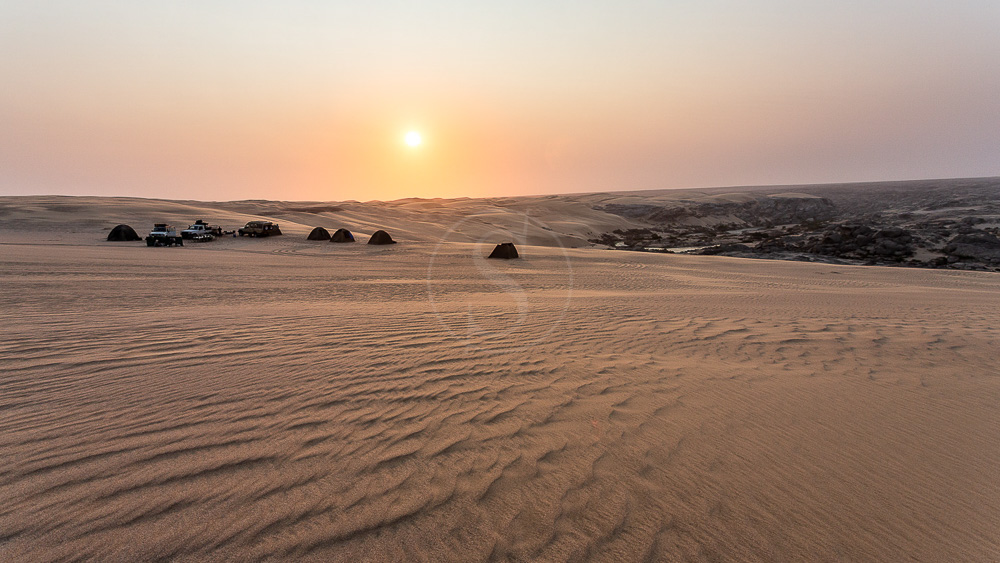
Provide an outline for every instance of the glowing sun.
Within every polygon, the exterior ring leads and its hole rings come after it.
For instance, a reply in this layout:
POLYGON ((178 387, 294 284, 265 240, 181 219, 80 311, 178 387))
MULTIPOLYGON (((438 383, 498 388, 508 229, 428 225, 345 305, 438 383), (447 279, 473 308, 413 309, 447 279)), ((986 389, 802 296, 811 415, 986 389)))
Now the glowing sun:
POLYGON ((419 146, 422 142, 422 137, 420 133, 416 131, 409 131, 404 138, 405 143, 410 146, 413 147, 419 146))

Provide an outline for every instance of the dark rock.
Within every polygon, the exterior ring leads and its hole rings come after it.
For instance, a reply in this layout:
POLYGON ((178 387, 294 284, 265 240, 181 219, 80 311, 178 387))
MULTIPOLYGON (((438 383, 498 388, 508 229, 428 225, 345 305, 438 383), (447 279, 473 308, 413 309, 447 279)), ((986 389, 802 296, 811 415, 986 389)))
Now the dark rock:
POLYGON ((726 244, 716 245, 693 252, 693 254, 702 255, 715 255, 733 253, 749 253, 754 252, 752 248, 746 245, 737 243, 728 243, 726 244))
POLYGON ((877 238, 894 238, 899 237, 905 234, 905 232, 902 228, 896 227, 888 227, 878 232, 876 235, 877 238))
POLYGON ((883 248, 893 252, 901 250, 905 247, 891 239, 884 239, 879 242, 877 248, 883 248))
POLYGON ((975 233, 961 234, 955 237, 944 247, 943 252, 951 257, 958 259, 972 259, 987 262, 1000 261, 1000 238, 993 234, 980 231, 975 233))
POLYGON ((843 236, 839 233, 834 232, 828 234, 824 237, 823 242, 829 244, 840 244, 843 240, 843 236))

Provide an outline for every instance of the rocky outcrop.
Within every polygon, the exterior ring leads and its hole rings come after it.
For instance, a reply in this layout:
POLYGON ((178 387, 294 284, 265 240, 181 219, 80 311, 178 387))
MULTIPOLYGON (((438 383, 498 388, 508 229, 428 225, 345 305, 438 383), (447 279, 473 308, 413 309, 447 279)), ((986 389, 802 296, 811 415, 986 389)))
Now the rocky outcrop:
POLYGON ((942 250, 947 256, 948 261, 952 263, 964 260, 971 260, 993 265, 1000 265, 1000 238, 989 232, 975 232, 977 233, 961 234, 953 238, 942 250))
POLYGON ((783 194, 756 188, 733 192, 709 190, 680 197, 643 200, 631 193, 626 200, 629 204, 606 205, 604 210, 628 217, 631 223, 645 227, 604 234, 590 241, 616 249, 671 251, 693 254, 724 255, 845 264, 892 265, 1000 272, 1000 178, 988 178, 823 186, 795 186, 783 194))
POLYGON ((661 238, 660 235, 648 229, 617 229, 609 233, 604 233, 599 238, 590 239, 591 243, 605 245, 611 247, 626 247, 630 249, 640 250, 649 244, 658 242, 661 238))
POLYGON ((760 196, 748 201, 680 201, 674 206, 661 206, 642 204, 609 204, 599 208, 606 212, 656 225, 684 224, 695 222, 711 224, 733 223, 743 226, 768 226, 830 220, 835 217, 835 207, 827 198, 812 196, 788 194, 760 196))
POLYGON ((901 261, 914 255, 915 236, 908 230, 892 226, 878 230, 866 225, 839 225, 817 234, 809 235, 793 235, 762 240, 753 248, 757 251, 766 253, 785 252, 800 252, 835 257, 871 261, 901 261))
POLYGON ((836 209, 830 200, 822 197, 804 197, 780 195, 773 195, 768 197, 755 200, 748 205, 746 209, 736 214, 752 225, 759 226, 766 226, 809 222, 824 221, 834 218, 836 209))

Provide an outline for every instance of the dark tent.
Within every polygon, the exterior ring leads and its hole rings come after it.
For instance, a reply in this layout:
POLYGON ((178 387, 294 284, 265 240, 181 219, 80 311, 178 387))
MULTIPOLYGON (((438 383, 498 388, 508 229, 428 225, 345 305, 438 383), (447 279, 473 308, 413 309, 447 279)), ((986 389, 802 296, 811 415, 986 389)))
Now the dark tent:
POLYGON ((335 232, 331 238, 331 242, 340 243, 355 242, 355 239, 353 235, 348 229, 340 228, 335 232))
POLYGON ((125 224, 121 224, 113 228, 110 232, 107 238, 107 241, 138 241, 142 240, 133 228, 125 224))
POLYGON ((513 243, 509 242, 505 242, 497 245, 489 256, 488 258, 511 259, 519 258, 519 255, 513 243))
POLYGON ((323 241, 330 240, 331 237, 329 233, 325 228, 321 227, 316 227, 308 234, 307 240, 319 241, 323 241))
POLYGON ((371 237, 368 242, 368 244, 376 245, 380 245, 395 244, 395 242, 387 232, 383 230, 377 230, 371 237))

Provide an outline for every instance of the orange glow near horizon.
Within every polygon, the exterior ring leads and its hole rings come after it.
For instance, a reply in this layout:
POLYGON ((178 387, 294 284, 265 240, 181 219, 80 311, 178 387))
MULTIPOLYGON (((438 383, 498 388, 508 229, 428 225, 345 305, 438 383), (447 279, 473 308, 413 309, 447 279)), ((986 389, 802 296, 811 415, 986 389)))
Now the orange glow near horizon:
POLYGON ((997 175, 1000 117, 994 106, 1000 87, 1000 14, 994 1, 974 0, 943 12, 930 5, 907 5, 905 22, 894 7, 823 2, 797 8, 761 10, 745 3, 637 3, 629 7, 586 1, 576 6, 519 2, 456 5, 434 1, 418 4, 304 3, 294 7, 264 3, 98 3, 82 0, 69 13, 40 3, 0 3, 0 71, 10 86, 0 90, 0 196, 39 193, 157 197, 210 200, 267 199, 325 200, 511 196, 529 194, 997 175))
POLYGON ((295 170, 294 176, 276 180, 260 179, 266 182, 297 186, 302 198, 313 200, 387 200, 411 197, 431 198, 438 197, 488 196, 503 192, 507 186, 524 185, 523 170, 530 162, 530 156, 517 148, 518 133, 494 118, 483 117, 481 112, 453 106, 450 112, 425 109, 422 121, 434 123, 433 139, 421 134, 418 144, 410 132, 421 133, 416 129, 400 131, 398 118, 374 105, 352 108, 350 116, 330 115, 323 118, 285 119, 283 128, 272 128, 268 146, 253 147, 262 157, 280 147, 284 158, 276 164, 274 171, 280 179, 283 171, 295 170))

